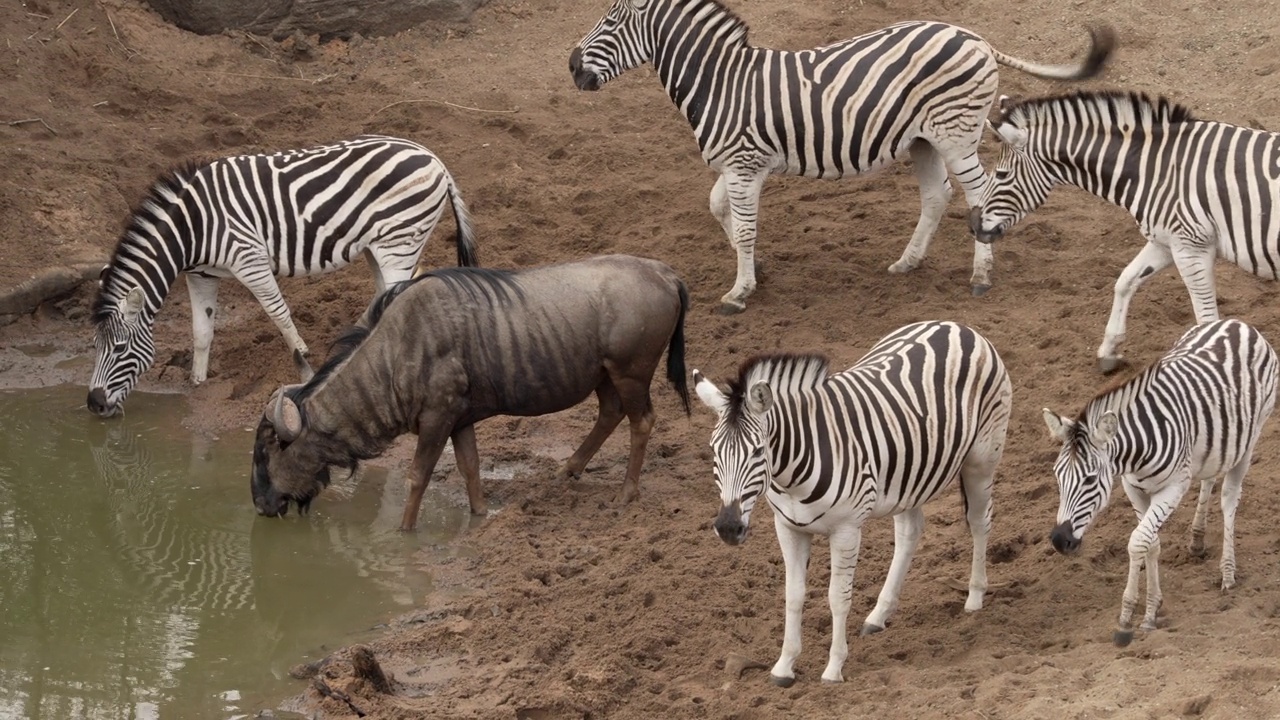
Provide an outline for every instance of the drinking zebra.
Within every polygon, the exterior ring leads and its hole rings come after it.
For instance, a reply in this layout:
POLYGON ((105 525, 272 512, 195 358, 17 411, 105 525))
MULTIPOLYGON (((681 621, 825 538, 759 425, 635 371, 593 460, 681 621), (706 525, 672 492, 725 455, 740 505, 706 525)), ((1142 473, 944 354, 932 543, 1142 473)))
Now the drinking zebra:
POLYGON ((895 546, 886 582, 863 627, 863 635, 882 630, 898 603, 900 591, 925 523, 922 505, 941 494, 958 477, 974 548, 966 611, 981 609, 986 589, 986 543, 992 520, 992 491, 995 469, 1002 456, 1010 410, 1011 386, 1005 367, 992 345, 971 329, 951 322, 922 322, 904 326, 884 338, 848 371, 828 376, 828 359, 819 355, 760 355, 746 361, 725 390, 693 371, 697 396, 720 416, 710 440, 722 506, 713 529, 728 545, 743 543, 754 504, 763 493, 771 505, 786 572, 784 639, 781 654, 770 673, 774 683, 787 687, 794 682, 793 665, 801 650, 801 618, 811 538, 814 534, 828 535, 831 549, 830 601, 833 638, 823 681, 840 682, 847 653, 846 627, 863 523, 871 517, 895 516, 895 546))
POLYGON ((991 126, 1002 144, 1001 156, 978 209, 971 211, 970 224, 979 242, 992 242, 1044 202, 1054 185, 1067 184, 1077 186, 1130 211, 1147 242, 1116 281, 1111 313, 1097 357, 1100 369, 1109 373, 1124 363, 1118 349, 1125 337, 1128 308, 1137 289, 1153 274, 1174 263, 1188 289, 1197 323, 1218 320, 1213 260, 1219 255, 1256 274, 1276 279, 1280 256, 1280 215, 1273 207, 1280 198, 1280 135, 1196 118, 1183 106, 1134 92, 1083 92, 1015 101, 1001 98, 1000 118, 991 126))
MULTIPOLYGON (((748 25, 717 0, 615 0, 608 12, 571 53, 569 64, 578 89, 594 91, 625 71, 651 60, 670 97, 690 122, 706 163, 721 174, 710 193, 710 207, 737 254, 736 284, 721 299, 721 312, 741 312, 756 285, 754 257, 760 192, 770 173, 826 178, 863 174, 911 156, 920 186, 922 212, 909 244, 889 272, 910 272, 921 262, 953 192, 947 170, 957 175, 970 208, 978 203, 987 180, 977 154, 983 126, 996 93, 998 63, 1044 78, 1070 80, 1090 78, 1102 71, 1115 42, 1108 28, 1094 29, 1088 57, 1075 65, 1042 65, 1005 55, 966 29, 937 22, 905 22, 824 47, 796 52, 759 48, 748 43, 748 25)), ((991 249, 975 242, 973 293, 980 296, 990 287, 991 249)))
POLYGON ((308 149, 187 163, 158 178, 132 216, 104 272, 93 310, 96 358, 87 403, 89 410, 104 417, 119 413, 123 400, 154 360, 153 326, 157 312, 180 273, 185 273, 191 301, 194 351, 190 378, 197 384, 206 380, 220 278, 235 277, 252 292, 294 350, 307 352, 274 277, 321 274, 342 268, 362 251, 372 269, 377 291, 411 277, 424 245, 449 201, 457 221, 456 245, 458 265, 476 265, 475 243, 470 217, 452 177, 436 156, 417 143, 389 137, 363 136, 353 140, 308 149))
POLYGON ((1254 328, 1236 319, 1199 324, 1186 332, 1167 354, 1130 380, 1100 393, 1072 420, 1046 409, 1043 415, 1052 435, 1064 444, 1054 467, 1060 491, 1060 505, 1051 538, 1054 548, 1063 554, 1077 551, 1084 533, 1105 506, 1118 477, 1140 520, 1129 540, 1129 570, 1115 642, 1122 647, 1133 639, 1131 618, 1137 602, 1139 574, 1145 560, 1147 579, 1147 604, 1142 629, 1153 631, 1162 597, 1159 582, 1160 529, 1195 480, 1201 487, 1192 526, 1190 548, 1194 554, 1202 554, 1208 504, 1218 475, 1225 473, 1220 502, 1223 515, 1222 590, 1235 585, 1234 519, 1242 483, 1261 431, 1275 404, 1278 359, 1271 345, 1254 328))

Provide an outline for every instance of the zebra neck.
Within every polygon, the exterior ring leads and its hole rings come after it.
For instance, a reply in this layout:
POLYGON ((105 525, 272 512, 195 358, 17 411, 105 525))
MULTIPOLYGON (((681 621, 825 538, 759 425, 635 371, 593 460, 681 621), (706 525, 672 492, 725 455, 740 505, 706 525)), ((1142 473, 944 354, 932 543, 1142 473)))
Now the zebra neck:
POLYGON ((710 0, 693 0, 672 8, 671 13, 680 16, 675 18, 659 15, 653 24, 653 64, 669 96, 696 130, 701 124, 716 95, 742 89, 719 86, 738 74, 731 71, 747 61, 745 57, 734 57, 755 50, 746 42, 746 24, 726 8, 710 0))
POLYGON ((1061 133, 1058 161, 1050 163, 1051 172, 1059 182, 1070 184, 1126 209, 1141 222, 1148 214, 1150 202, 1159 194, 1165 178, 1171 177, 1171 150, 1184 136, 1180 131, 1181 125, 1148 122, 1122 129, 1106 118, 1102 118, 1098 127, 1086 131, 1093 136, 1082 139, 1071 133, 1061 133), (1071 146, 1064 145, 1070 139, 1071 146))

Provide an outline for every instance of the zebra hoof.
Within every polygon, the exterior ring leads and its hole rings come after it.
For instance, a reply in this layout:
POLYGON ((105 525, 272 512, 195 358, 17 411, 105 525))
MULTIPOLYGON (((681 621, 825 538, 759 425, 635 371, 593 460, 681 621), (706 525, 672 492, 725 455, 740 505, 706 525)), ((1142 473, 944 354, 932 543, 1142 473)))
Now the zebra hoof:
POLYGON ((771 683, 779 687, 785 688, 789 688, 795 684, 795 677, 782 677, 770 674, 769 679, 771 683))
POLYGON ((990 290, 991 286, 983 284, 971 286, 972 297, 982 297, 990 290))
POLYGON ((1098 358, 1097 364, 1098 370, 1104 374, 1111 374, 1128 366, 1128 362, 1123 357, 1117 356, 1111 356, 1109 357, 1102 357, 1098 358))
POLYGON ((884 627, 868 623, 864 623, 860 631, 860 636, 867 636, 879 633, 883 631, 884 627))
POLYGON ((746 310, 746 304, 743 302, 735 302, 722 299, 721 303, 718 309, 719 315, 728 316, 738 314, 746 310))
POLYGON ((1116 646, 1121 648, 1126 647, 1131 643, 1134 637, 1134 630, 1130 629, 1122 629, 1120 630, 1116 630, 1113 635, 1113 641, 1116 646))

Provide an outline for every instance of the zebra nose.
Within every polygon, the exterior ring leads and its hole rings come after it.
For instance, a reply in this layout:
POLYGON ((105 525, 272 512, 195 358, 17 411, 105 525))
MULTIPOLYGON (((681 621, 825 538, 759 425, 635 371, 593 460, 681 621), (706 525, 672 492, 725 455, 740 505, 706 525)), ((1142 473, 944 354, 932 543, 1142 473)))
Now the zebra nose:
POLYGON ((745 541, 748 529, 742 518, 738 503, 733 504, 722 508, 713 525, 714 530, 718 537, 727 544, 736 546, 745 541))
POLYGON ((1081 540, 1074 537, 1071 525, 1069 521, 1064 521, 1053 528, 1050 534, 1051 541, 1056 551, 1064 555, 1073 553, 1079 549, 1081 540))
POLYGON ((87 407, 91 412, 104 417, 113 414, 112 408, 108 407, 106 395, 104 388, 92 388, 88 394, 87 399, 87 407))
POLYGON ((974 207, 969 211, 968 221, 969 227, 976 240, 984 244, 990 244, 1002 237, 1002 231, 998 227, 993 229, 984 231, 982 227, 982 211, 981 207, 974 207))

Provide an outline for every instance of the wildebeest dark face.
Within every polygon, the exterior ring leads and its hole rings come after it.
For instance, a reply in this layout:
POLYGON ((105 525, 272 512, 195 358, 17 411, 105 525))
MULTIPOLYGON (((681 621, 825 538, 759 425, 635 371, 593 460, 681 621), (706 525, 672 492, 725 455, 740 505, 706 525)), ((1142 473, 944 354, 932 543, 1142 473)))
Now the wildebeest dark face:
POLYGON ((251 479, 251 488, 255 509, 261 515, 269 517, 283 516, 287 513, 290 502, 297 504, 300 513, 305 513, 312 499, 330 483, 329 466, 321 460, 306 440, 306 430, 301 413, 290 396, 291 388, 282 388, 273 398, 262 418, 256 432, 251 479))

